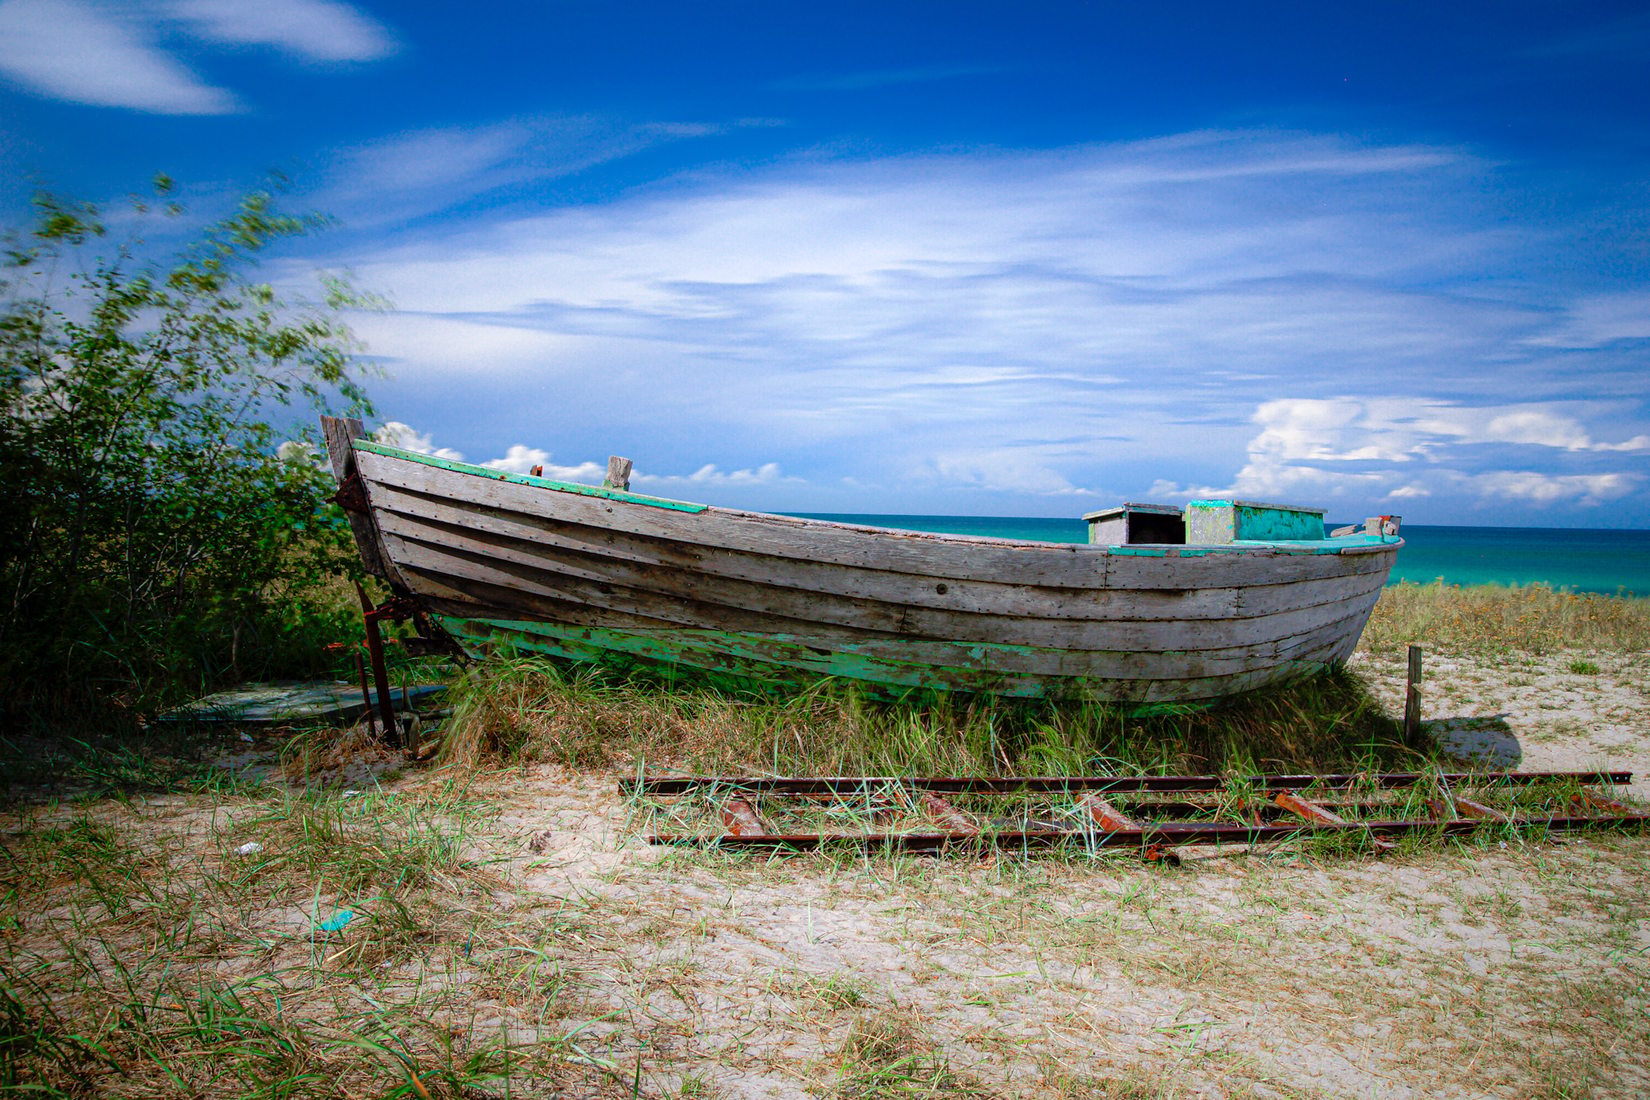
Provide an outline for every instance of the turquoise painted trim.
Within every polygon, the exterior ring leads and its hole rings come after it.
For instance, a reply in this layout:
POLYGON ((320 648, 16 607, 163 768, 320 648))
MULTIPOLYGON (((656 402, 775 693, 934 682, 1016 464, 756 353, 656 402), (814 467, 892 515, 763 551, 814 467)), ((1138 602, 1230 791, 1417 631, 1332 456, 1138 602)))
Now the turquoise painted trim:
POLYGON ((1326 555, 1380 548, 1401 549, 1403 540, 1395 536, 1372 536, 1361 533, 1337 538, 1277 539, 1242 539, 1223 544, 1199 545, 1126 545, 1091 548, 1097 552, 1119 557, 1197 557, 1212 554, 1240 553, 1271 548, 1306 554, 1326 555))
POLYGON ((706 511, 707 505, 653 497, 621 490, 590 486, 513 473, 418 453, 358 439, 353 443, 356 449, 383 456, 417 462, 429 466, 510 483, 601 498, 695 514, 706 511))
POLYGON ((1168 548, 1160 545, 1120 545, 1122 546, 1106 547, 1104 552, 1116 556, 1153 557, 1164 557, 1168 555, 1168 548))
POLYGON ((1156 546, 1125 546, 1101 548, 1104 553, 1120 556, 1161 556, 1198 557, 1207 555, 1241 553, 1272 549, 1302 554, 1327 555, 1383 549, 1401 549, 1404 544, 1400 537, 1356 534, 1337 538, 1293 540, 1234 540, 1230 543, 1160 547, 1156 546))

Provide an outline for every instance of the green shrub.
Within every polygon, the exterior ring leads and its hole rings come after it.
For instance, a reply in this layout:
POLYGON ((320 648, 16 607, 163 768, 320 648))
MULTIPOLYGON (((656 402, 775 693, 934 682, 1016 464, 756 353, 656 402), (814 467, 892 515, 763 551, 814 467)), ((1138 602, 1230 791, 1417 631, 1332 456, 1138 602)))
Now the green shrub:
MULTIPOLYGON (((354 564, 346 527, 326 498, 332 485, 304 445, 277 450, 299 414, 292 407, 340 403, 364 409, 349 332, 336 311, 358 300, 341 284, 328 283, 325 301, 292 308, 249 274, 260 251, 321 224, 279 212, 270 193, 245 196, 233 213, 173 255, 157 257, 137 236, 116 243, 96 208, 41 195, 33 227, 10 236, 0 290, 0 532, 0 713, 48 713, 114 699, 130 704, 165 701, 227 677, 283 671, 310 659, 295 651, 342 627, 344 607, 326 579, 354 564)), ((180 207, 136 202, 136 225, 177 219, 180 207)), ((163 201, 172 185, 162 177, 156 189, 163 201)))

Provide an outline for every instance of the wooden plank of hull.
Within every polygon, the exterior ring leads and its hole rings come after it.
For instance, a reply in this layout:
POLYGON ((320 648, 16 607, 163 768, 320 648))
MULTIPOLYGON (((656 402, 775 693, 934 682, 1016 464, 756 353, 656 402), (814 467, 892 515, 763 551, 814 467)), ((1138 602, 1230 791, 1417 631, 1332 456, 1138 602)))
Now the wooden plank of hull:
POLYGON ((850 596, 800 585, 783 573, 767 584, 694 573, 515 542, 474 539, 461 530, 425 525, 405 528, 392 515, 382 526, 396 542, 397 556, 429 568, 428 553, 446 553, 452 559, 444 570, 461 574, 472 568, 500 567, 531 583, 543 574, 658 594, 676 601, 707 602, 808 620, 821 619, 898 633, 928 633, 923 624, 935 619, 967 623, 965 629, 993 636, 993 619, 1048 620, 1063 632, 1084 621, 1133 622, 1255 621, 1265 612, 1285 623, 1284 612, 1302 613, 1378 589, 1382 578, 1378 573, 1268 587, 1274 590, 1252 601, 1263 609, 1246 615, 1225 614, 1226 607, 1250 602, 1248 592, 1227 600, 1202 601, 1192 594, 1127 591, 1097 594, 1111 597, 1103 601, 1071 598, 1070 590, 982 584, 987 600, 962 596, 962 606, 934 608, 935 586, 906 576, 900 585, 863 585, 842 587, 883 588, 893 599, 850 596), (1007 609, 996 615, 978 610, 982 603, 1007 609))
POLYGON ((625 577, 576 576, 531 562, 517 563, 493 554, 456 550, 389 535, 385 544, 405 575, 469 578, 506 589, 561 599, 595 608, 639 614, 686 625, 757 632, 806 634, 819 623, 857 630, 961 642, 990 642, 1069 649, 1204 649, 1283 638, 1344 617, 1347 600, 1377 590, 1379 577, 1358 576, 1340 597, 1312 607, 1255 618, 1122 621, 975 614, 861 601, 701 577, 678 578, 673 591, 660 592, 627 585, 625 577))
MULTIPOLYGON (((841 641, 820 638, 704 630, 672 624, 582 623, 575 621, 590 615, 555 620, 559 627, 575 633, 616 631, 652 637, 688 637, 707 648, 754 656, 767 655, 770 641, 781 647, 803 647, 807 667, 830 667, 833 675, 851 674, 830 664, 841 653, 850 664, 861 657, 973 673, 1008 673, 1061 678, 1094 677, 1109 679, 1191 679, 1232 674, 1308 659, 1332 659, 1343 637, 1357 629, 1355 621, 1333 624, 1284 643, 1219 651, 1157 653, 1114 651, 1067 652, 1008 646, 964 646, 953 643, 891 639, 841 641)), ((477 617, 473 608, 461 617, 477 617)))
POLYGON ((1003 675, 1048 679, 1157 680, 1203 679, 1328 660, 1349 635, 1354 641, 1372 600, 1346 608, 1346 618, 1298 636, 1270 643, 1199 651, 1080 651, 994 644, 964 644, 866 634, 816 623, 804 635, 704 629, 691 625, 599 610, 567 602, 526 597, 513 590, 452 578, 448 584, 432 581, 424 602, 435 612, 460 620, 511 620, 524 614, 543 625, 528 627, 517 621, 515 629, 544 631, 581 641, 642 638, 650 654, 662 647, 676 652, 676 659, 700 667, 719 667, 723 658, 790 664, 817 675, 875 678, 866 668, 885 666, 926 670, 917 682, 926 684, 935 677, 977 680, 1003 675))
MULTIPOLYGON (((1225 547, 1221 548, 1112 548, 1073 544, 1031 544, 973 537, 885 531, 820 521, 712 508, 696 513, 677 512, 616 500, 486 479, 418 461, 357 450, 358 463, 373 487, 396 488, 477 508, 553 519, 700 546, 952 580, 992 576, 1009 583, 1084 589, 1123 588, 1183 589, 1236 587, 1342 575, 1359 556, 1328 548, 1225 547)), ((1369 548, 1390 567, 1391 555, 1402 543, 1369 548)))
POLYGON ((650 536, 593 528, 551 519, 468 510, 464 506, 387 489, 374 494, 381 528, 388 533, 523 563, 534 561, 574 575, 660 589, 674 578, 706 577, 796 589, 814 597, 835 596, 957 611, 1040 616, 1051 606, 1057 618, 1152 619, 1245 618, 1310 606, 1344 596, 1346 576, 1383 576, 1391 559, 1346 558, 1342 575, 1239 588, 1185 589, 1096 588, 1084 590, 1006 583, 988 579, 950 580, 941 592, 935 578, 684 544, 650 536))

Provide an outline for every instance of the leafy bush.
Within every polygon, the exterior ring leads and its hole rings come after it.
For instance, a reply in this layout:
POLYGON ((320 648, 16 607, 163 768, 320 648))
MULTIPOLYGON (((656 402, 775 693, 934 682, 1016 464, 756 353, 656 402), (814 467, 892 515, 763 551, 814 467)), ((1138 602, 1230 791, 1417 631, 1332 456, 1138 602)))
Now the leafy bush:
MULTIPOLYGON (((41 195, 34 226, 9 238, 0 297, 0 577, 0 713, 83 706, 92 699, 156 703, 228 676, 293 666, 292 640, 321 633, 346 604, 327 594, 326 579, 354 563, 341 515, 324 501, 332 486, 305 446, 277 449, 297 415, 290 406, 340 402, 364 410, 351 338, 337 311, 358 301, 345 285, 329 281, 324 302, 293 308, 248 274, 261 250, 319 226, 318 220, 280 213, 271 194, 258 191, 172 256, 156 259, 137 235, 117 244, 96 208, 41 195)), ((165 177, 155 181, 163 206, 134 202, 138 227, 179 218, 165 177)))

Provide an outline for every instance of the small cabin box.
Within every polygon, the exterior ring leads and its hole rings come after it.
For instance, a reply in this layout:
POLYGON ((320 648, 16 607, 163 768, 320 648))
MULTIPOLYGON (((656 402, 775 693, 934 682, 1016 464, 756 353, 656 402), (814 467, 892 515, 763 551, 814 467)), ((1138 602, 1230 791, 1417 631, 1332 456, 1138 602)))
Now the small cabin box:
POLYGON ((1126 504, 1086 514, 1083 518, 1088 523, 1089 543, 1093 545, 1184 544, 1187 540, 1185 522, 1181 509, 1171 506, 1139 503, 1126 504))
POLYGON ((1324 510, 1235 500, 1204 500, 1188 502, 1185 519, 1187 543, 1193 545, 1215 545, 1253 541, 1308 541, 1325 539, 1324 510))

